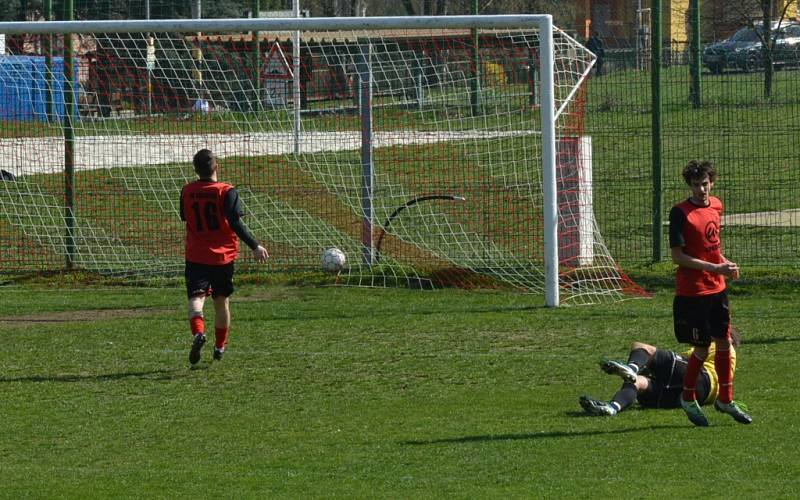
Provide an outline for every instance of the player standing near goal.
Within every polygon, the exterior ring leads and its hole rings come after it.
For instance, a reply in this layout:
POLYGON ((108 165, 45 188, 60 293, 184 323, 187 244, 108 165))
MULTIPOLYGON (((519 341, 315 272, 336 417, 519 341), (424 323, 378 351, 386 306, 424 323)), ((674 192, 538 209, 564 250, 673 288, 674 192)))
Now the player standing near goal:
POLYGON ((691 192, 690 198, 672 207, 669 217, 669 235, 672 259, 678 266, 676 274, 676 293, 673 304, 674 329, 677 341, 695 346, 689 358, 683 382, 681 405, 691 422, 698 426, 708 426, 708 420, 697 401, 696 386, 701 369, 708 355, 711 341, 715 344, 714 362, 719 379, 719 393, 714 405, 717 410, 731 415, 737 422, 748 424, 752 422, 751 417, 733 401, 733 372, 732 368, 730 314, 725 277, 736 279, 740 276, 738 266, 724 257, 721 250, 720 225, 723 206, 719 199, 710 195, 716 175, 713 164, 708 161, 699 162, 694 160, 685 165, 682 175, 691 192))
MULTIPOLYGON (((640 342, 634 342, 631 347, 627 363, 604 359, 600 364, 600 368, 606 373, 620 376, 623 381, 621 388, 616 392, 610 401, 601 401, 588 396, 581 396, 579 400, 581 406, 588 414, 598 416, 614 416, 630 407, 637 400, 642 408, 669 409, 681 407, 682 386, 689 358, 694 350, 681 354, 640 342)), ((696 395, 701 404, 710 404, 716 401, 719 391, 719 381, 714 362, 713 343, 700 373, 696 387, 696 395)), ((731 351, 731 371, 735 372, 736 352, 732 346, 731 351)), ((732 345, 739 346, 739 335, 732 329, 732 345)))
POLYGON ((227 343, 230 325, 229 298, 234 290, 233 284, 234 262, 238 255, 240 238, 251 250, 256 261, 265 262, 269 256, 267 251, 255 238, 241 219, 243 211, 238 193, 232 185, 217 181, 217 159, 209 149, 201 149, 193 157, 194 170, 200 179, 184 185, 180 197, 180 217, 186 224, 185 276, 188 296, 189 321, 193 340, 188 361, 193 365, 199 361, 202 348, 206 341, 203 308, 206 297, 210 294, 214 300, 215 318, 215 346, 213 360, 221 360, 227 343))

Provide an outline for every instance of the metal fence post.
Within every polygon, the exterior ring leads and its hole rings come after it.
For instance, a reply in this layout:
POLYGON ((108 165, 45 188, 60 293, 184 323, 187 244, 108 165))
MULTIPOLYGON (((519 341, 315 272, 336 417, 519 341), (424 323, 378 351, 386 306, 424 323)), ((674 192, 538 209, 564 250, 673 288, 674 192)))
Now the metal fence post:
POLYGON ((691 68, 690 66, 691 80, 690 98, 694 108, 699 108, 701 105, 701 74, 700 27, 700 4, 699 0, 691 0, 690 22, 692 31, 692 38, 690 51, 691 55, 690 60, 691 68))
POLYGON ((663 43, 662 34, 662 0, 653 0, 651 5, 652 13, 651 73, 652 103, 652 179, 653 186, 652 199, 652 262, 660 262, 662 258, 661 246, 662 240, 662 223, 663 219, 662 208, 662 100, 661 92, 663 43))

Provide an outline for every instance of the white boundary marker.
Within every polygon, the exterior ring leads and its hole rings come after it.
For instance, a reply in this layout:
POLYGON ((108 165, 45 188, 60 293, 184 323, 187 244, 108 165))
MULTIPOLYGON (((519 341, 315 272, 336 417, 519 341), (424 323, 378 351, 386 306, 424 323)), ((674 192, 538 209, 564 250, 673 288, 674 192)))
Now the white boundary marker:
MULTIPOLYGON (((77 163, 76 170, 87 170, 139 166, 148 166, 175 163, 190 163, 192 156, 200 148, 210 148, 218 157, 243 156, 286 155, 295 153, 294 132, 240 134, 135 135, 77 136, 75 142, 77 163), (147 155, 143 157, 141 151, 146 151, 147 155)), ((55 136, 0 139, 0 166, 18 176, 35 173, 60 173, 63 169, 64 145, 63 138, 55 136)), ((478 131, 446 132, 402 131, 380 132, 374 134, 374 147, 379 148, 401 145, 424 144, 519 137, 539 133, 534 131, 478 131)), ((302 134, 300 153, 330 152, 361 149, 361 131, 339 132, 306 132, 302 134)))

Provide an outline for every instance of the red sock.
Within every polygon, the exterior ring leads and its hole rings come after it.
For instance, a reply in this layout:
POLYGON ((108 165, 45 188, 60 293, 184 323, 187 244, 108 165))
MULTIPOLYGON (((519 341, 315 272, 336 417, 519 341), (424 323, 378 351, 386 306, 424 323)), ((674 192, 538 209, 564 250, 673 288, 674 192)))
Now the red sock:
POLYGON ((715 352, 715 369, 718 375, 719 387, 718 400, 722 403, 730 403, 733 398, 733 374, 731 370, 731 358, 729 349, 717 349, 715 352))
POLYGON ((695 385, 704 361, 697 357, 695 353, 693 352, 689 359, 683 383, 683 392, 682 396, 684 401, 691 401, 696 400, 695 385))
POLYGON ((222 328, 216 327, 215 332, 215 348, 221 349, 226 346, 229 334, 229 328, 222 328))
POLYGON ((204 326, 204 320, 203 316, 192 316, 189 320, 191 331, 193 335, 203 334, 205 329, 204 326))

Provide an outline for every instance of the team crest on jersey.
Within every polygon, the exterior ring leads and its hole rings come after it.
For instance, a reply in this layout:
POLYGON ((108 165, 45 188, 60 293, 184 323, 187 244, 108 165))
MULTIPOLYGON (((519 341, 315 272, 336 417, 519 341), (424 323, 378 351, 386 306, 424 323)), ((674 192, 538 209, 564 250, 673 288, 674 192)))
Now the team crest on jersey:
POLYGON ((707 240, 711 243, 718 243, 719 239, 719 227, 715 221, 710 221, 706 224, 705 231, 705 235, 707 240))

